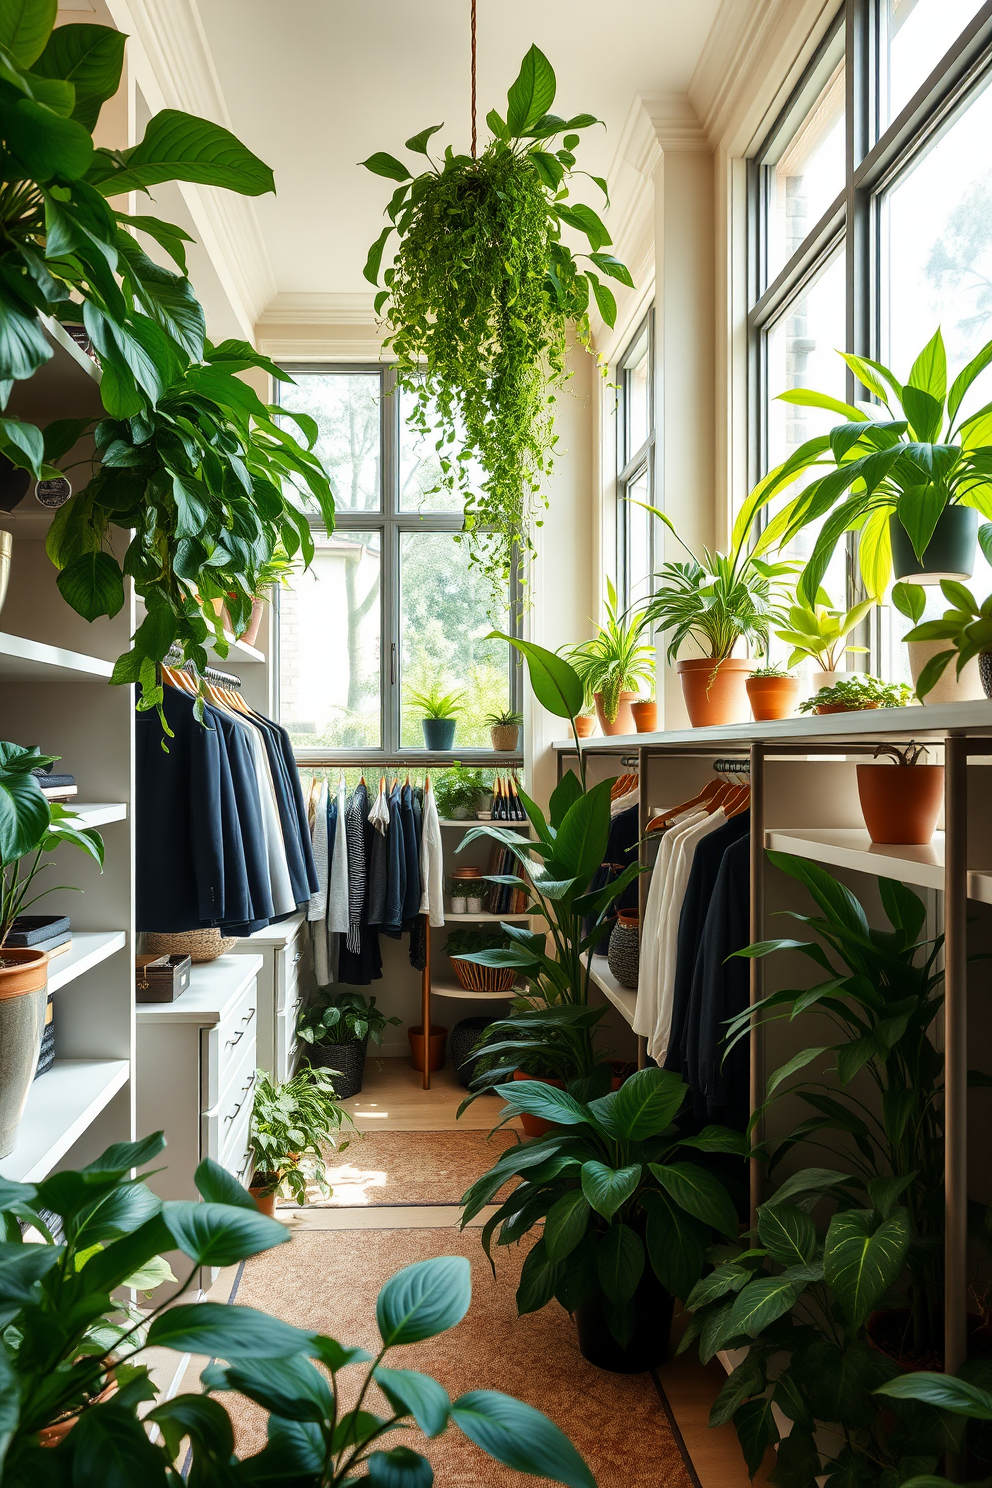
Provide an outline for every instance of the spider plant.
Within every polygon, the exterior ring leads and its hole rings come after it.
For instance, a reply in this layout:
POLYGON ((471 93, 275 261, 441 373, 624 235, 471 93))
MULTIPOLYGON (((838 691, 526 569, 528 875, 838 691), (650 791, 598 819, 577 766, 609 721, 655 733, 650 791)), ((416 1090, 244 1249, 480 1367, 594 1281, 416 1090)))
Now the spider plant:
POLYGON ((640 682, 654 682, 654 648, 641 640, 646 627, 646 617, 642 611, 629 616, 620 614, 616 590, 611 580, 607 579, 606 623, 598 627, 595 637, 569 648, 567 658, 583 685, 585 699, 590 702, 594 694, 600 693, 604 716, 611 724, 617 720, 622 691, 636 691, 640 682))

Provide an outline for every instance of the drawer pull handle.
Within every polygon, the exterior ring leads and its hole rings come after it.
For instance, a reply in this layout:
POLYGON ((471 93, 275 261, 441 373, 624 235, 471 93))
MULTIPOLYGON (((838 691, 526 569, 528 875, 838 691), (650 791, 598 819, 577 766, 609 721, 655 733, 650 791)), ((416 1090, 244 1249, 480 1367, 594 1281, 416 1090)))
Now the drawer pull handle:
POLYGON ((257 1009, 253 1006, 243 1018, 242 1021, 246 1026, 254 1018, 257 1009))
POLYGON ((242 1029, 228 1039, 226 1047, 231 1047, 237 1044, 243 1037, 246 1030, 242 1029))
POLYGON ((296 952, 293 958, 293 963, 294 965, 298 963, 302 960, 304 953, 302 949, 296 952))
POLYGON ((254 1086, 255 1082, 255 1076, 253 1073, 242 1090, 242 1098, 234 1108, 225 1118, 225 1123, 230 1124, 236 1118, 242 1107, 245 1099, 254 1086))

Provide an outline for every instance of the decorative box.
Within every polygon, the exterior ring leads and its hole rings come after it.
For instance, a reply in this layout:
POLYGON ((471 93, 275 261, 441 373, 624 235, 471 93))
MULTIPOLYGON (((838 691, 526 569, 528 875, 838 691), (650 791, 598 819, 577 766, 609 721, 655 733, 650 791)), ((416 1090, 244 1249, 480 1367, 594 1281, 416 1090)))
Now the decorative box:
POLYGON ((136 1002, 143 1003, 173 1002, 187 990, 190 983, 192 961, 190 955, 147 956, 142 954, 136 958, 136 1002))

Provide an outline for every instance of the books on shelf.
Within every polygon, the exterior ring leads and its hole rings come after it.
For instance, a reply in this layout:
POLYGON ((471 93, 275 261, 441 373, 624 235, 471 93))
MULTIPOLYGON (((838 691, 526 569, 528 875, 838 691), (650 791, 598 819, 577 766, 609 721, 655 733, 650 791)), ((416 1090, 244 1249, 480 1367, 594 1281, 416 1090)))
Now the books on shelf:
MULTIPOLYGON (((487 910, 491 913, 501 915, 519 915, 525 910, 529 897, 526 891, 509 884, 491 883, 487 895, 487 910)), ((489 875, 505 876, 510 875, 519 876, 519 868, 518 861, 511 849, 496 843, 491 850, 487 871, 489 875)))

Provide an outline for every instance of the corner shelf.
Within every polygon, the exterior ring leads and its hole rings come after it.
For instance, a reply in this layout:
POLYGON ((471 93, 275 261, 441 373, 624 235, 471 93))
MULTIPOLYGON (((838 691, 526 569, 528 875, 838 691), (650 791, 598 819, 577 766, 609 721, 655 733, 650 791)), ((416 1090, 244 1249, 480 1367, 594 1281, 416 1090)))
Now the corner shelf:
POLYGON ((113 664, 103 659, 0 632, 0 677, 23 681, 48 681, 53 680, 80 681, 89 677, 106 681, 112 676, 113 664))
POLYGON ((440 981, 432 977, 431 984, 432 995, 469 1001, 506 1001, 524 994, 527 990, 526 985, 520 986, 514 985, 510 990, 497 992, 468 990, 456 981, 440 981))
POLYGON ((66 809, 73 812, 82 819, 86 827, 98 827, 127 819, 128 808, 126 803, 80 803, 74 797, 64 803, 66 809))
POLYGON ((607 958, 602 956, 592 956, 590 968, 590 979, 603 993, 611 1004, 616 1007, 628 1024, 632 1025, 634 1020, 637 996, 636 990, 623 987, 610 971, 607 958))
POLYGON ((12 1153, 0 1161, 0 1175, 15 1182, 38 1182, 51 1171, 128 1080, 131 1066, 127 1060, 56 1059, 50 1070, 36 1079, 30 1089, 17 1143, 12 1153))
MULTIPOLYGON (((897 880, 919 887, 942 891, 944 886, 944 832, 936 832, 930 845, 873 844, 865 829, 830 828, 826 829, 770 829, 764 834, 767 848, 808 858, 821 863, 897 880)), ((992 869, 968 871, 968 896, 978 901, 992 904, 992 869)))
POLYGON ((445 911, 445 924, 449 921, 493 922, 508 921, 522 921, 541 916, 523 913, 509 914, 494 914, 489 912, 469 913, 456 913, 445 911))
POLYGON ((126 943, 126 933, 122 930, 106 932, 74 932, 70 949, 52 958, 49 963, 48 992, 57 992, 122 949, 126 943))

